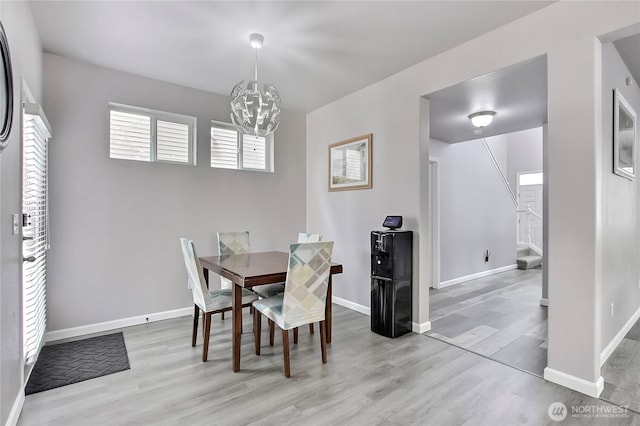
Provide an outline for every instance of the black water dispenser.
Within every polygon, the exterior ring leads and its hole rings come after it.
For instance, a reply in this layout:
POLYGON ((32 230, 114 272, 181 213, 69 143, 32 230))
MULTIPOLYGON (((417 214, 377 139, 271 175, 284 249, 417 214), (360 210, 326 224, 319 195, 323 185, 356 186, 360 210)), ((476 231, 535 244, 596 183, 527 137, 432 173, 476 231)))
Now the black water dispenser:
MULTIPOLYGON (((390 218, 399 218, 399 226, 392 227, 387 231, 371 231, 371 330, 381 335, 394 338, 410 332, 412 323, 412 232, 395 230, 403 224, 400 216, 394 216, 390 218)), ((389 216, 383 226, 398 225, 398 221, 388 223, 389 216)))

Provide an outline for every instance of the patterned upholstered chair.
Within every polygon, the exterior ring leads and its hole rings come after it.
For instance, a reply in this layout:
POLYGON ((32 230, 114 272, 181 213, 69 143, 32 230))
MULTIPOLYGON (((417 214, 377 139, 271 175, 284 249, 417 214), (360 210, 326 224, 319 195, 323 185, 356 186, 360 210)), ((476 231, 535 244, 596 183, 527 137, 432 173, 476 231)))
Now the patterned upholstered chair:
MULTIPOLYGON (((257 286, 251 289, 262 298, 266 298, 275 296, 284 293, 285 283, 278 283, 267 285, 257 286)), ((319 234, 299 233, 297 243, 318 242, 322 241, 322 236, 319 234)), ((270 333, 270 345, 273 346, 274 342, 274 332, 275 330, 273 321, 269 321, 270 333)), ((294 343, 298 344, 298 329, 294 328, 294 343)), ((310 334, 314 334, 314 326, 312 322, 309 326, 310 334)))
MULTIPOLYGON (((221 256, 226 255, 241 254, 250 252, 250 246, 249 231, 244 231, 242 232, 217 232, 219 255, 221 256)), ((231 289, 232 285, 231 281, 221 276, 221 289, 231 289)))
MULTIPOLYGON (((184 238, 180 238, 181 246, 188 275, 189 285, 192 291, 193 299, 196 309, 194 313, 194 319, 192 337, 192 346, 196 346, 198 322, 201 311, 204 315, 204 341, 202 358, 203 362, 207 362, 210 333, 211 317, 212 314, 228 311, 232 309, 232 291, 228 289, 210 291, 207 288, 203 273, 203 269, 198 258, 193 242, 184 238)), ((255 294, 247 290, 243 289, 243 293, 242 302, 243 306, 249 306, 258 298, 255 294)))
MULTIPOLYGON (((273 284, 267 285, 257 286, 252 290, 256 293, 261 297, 264 298, 275 296, 284 292, 285 283, 279 283, 277 284, 273 284)), ((319 242, 323 239, 320 234, 299 233, 297 241, 299 243, 315 242, 319 242)))
POLYGON ((261 315, 265 315, 270 320, 276 323, 282 330, 284 365, 284 373, 286 377, 290 377, 289 343, 288 331, 303 325, 319 321, 322 359, 323 363, 327 363, 325 310, 328 285, 330 273, 333 242, 319 242, 315 243, 300 243, 292 244, 290 248, 289 261, 284 293, 273 297, 258 300, 253 302, 254 310, 254 334, 256 355, 260 355, 260 341, 261 315))

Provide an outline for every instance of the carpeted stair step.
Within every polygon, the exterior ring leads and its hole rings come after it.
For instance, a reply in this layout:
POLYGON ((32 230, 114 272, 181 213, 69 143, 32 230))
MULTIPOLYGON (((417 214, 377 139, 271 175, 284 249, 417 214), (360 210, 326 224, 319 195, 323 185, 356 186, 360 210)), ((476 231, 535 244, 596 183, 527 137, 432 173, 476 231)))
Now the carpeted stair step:
POLYGON ((528 246, 518 246, 517 251, 517 258, 519 258, 530 255, 530 250, 528 246))
POLYGON ((542 264, 542 257, 538 255, 531 254, 526 256, 518 257, 517 260, 517 265, 518 269, 525 270, 537 267, 542 264))

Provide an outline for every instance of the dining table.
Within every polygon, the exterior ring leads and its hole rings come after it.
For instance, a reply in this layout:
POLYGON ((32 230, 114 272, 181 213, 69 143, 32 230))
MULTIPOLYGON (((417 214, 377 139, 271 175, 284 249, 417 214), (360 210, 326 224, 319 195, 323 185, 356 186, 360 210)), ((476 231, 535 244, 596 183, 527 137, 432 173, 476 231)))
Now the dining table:
MULTIPOLYGON (((277 251, 265 251, 240 254, 200 257, 199 259, 203 268, 205 280, 209 284, 209 270, 232 281, 232 325, 233 371, 238 372, 240 368, 242 322, 242 289, 262 285, 285 282, 288 268, 289 253, 277 251)), ((325 308, 326 336, 327 343, 331 343, 332 335, 332 276, 343 272, 342 264, 332 262, 329 275, 326 304, 325 308)))

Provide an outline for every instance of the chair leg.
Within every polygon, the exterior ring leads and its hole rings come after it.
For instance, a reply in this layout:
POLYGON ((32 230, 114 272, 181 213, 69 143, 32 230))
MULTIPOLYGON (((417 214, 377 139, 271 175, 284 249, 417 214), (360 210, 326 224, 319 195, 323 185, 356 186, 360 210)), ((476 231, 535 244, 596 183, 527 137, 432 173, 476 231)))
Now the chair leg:
POLYGON ((209 312, 205 313, 205 328, 204 335, 203 354, 202 358, 203 362, 206 362, 208 357, 208 350, 210 335, 211 318, 211 314, 212 313, 209 312))
POLYGON ((225 314, 224 310, 221 314, 221 319, 224 320, 225 318, 225 314))
POLYGON ((310 334, 314 334, 314 325, 315 324, 311 323, 309 325, 309 330, 310 334))
POLYGON ((298 327, 297 327, 295 328, 294 328, 293 332, 294 340, 294 344, 298 344, 298 327))
POLYGON ((194 304, 194 317, 193 321, 192 340, 192 347, 196 346, 197 337, 198 321, 199 323, 200 310, 197 305, 194 304))
POLYGON ((255 351, 256 355, 260 355, 261 339, 261 318, 262 314, 256 309, 254 309, 253 317, 254 319, 254 333, 255 351))
POLYGON ((285 377, 290 377, 290 366, 289 347, 288 330, 283 329, 282 332, 283 351, 284 363, 284 373, 285 377))
POLYGON ((274 344, 275 332, 275 325, 273 321, 269 319, 270 335, 270 346, 273 346, 274 344))
POLYGON ((319 323, 320 333, 321 347, 322 359, 322 363, 325 364, 327 363, 326 338, 326 321, 322 321, 319 323))

